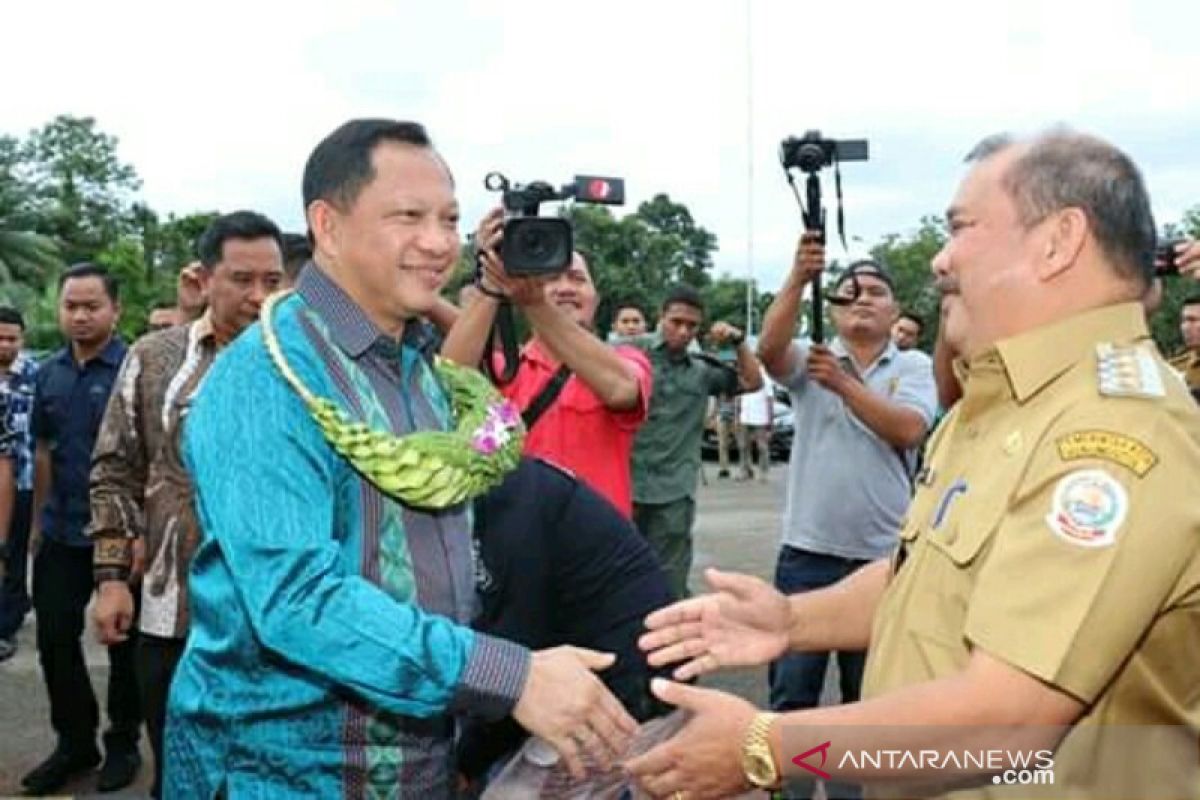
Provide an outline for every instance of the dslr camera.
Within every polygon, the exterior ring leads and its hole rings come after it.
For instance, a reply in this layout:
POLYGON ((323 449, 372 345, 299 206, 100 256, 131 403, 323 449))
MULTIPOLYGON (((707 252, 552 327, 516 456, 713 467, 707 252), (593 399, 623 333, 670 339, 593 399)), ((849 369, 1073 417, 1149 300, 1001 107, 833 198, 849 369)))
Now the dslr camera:
POLYGON ((544 202, 571 200, 593 204, 620 205, 624 204, 624 183, 623 179, 593 176, 576 176, 573 182, 556 189, 549 182, 537 181, 522 185, 512 183, 502 174, 493 171, 484 178, 487 190, 501 192, 506 217, 500 253, 506 271, 513 275, 536 276, 560 273, 569 266, 574 248, 572 228, 568 220, 558 217, 539 217, 540 204, 544 202))
POLYGON ((818 130, 809 130, 801 137, 789 137, 783 140, 780 147, 780 160, 785 170, 793 167, 810 174, 814 173, 837 162, 854 161, 866 161, 869 157, 869 148, 867 139, 839 140, 823 138, 818 130))

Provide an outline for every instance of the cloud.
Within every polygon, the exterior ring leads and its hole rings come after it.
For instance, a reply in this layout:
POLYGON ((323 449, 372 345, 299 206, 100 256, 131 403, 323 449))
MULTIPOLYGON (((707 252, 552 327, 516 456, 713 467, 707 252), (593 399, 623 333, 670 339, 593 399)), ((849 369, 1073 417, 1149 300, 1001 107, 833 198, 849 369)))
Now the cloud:
POLYGON ((215 0, 201 5, 67 2, 19 5, 7 11, 11 31, 0 59, 5 82, 0 131, 22 133, 59 113, 90 114, 121 140, 121 155, 137 167, 150 205, 163 212, 257 207, 293 230, 303 225, 298 186, 304 160, 319 139, 347 118, 374 114, 424 121, 457 174, 466 228, 496 200, 482 189, 482 175, 497 168, 515 179, 565 182, 578 172, 625 176, 631 207, 661 191, 688 205, 698 221, 719 235, 718 269, 740 275, 752 270, 766 290, 779 285, 794 243, 799 217, 775 156, 779 139, 815 127, 834 137, 871 139, 872 161, 844 167, 845 204, 853 250, 942 211, 953 191, 963 153, 984 134, 1001 129, 1030 130, 1061 121, 1108 137, 1129 150, 1145 170, 1160 220, 1169 221, 1200 201, 1200 157, 1197 153, 1200 7, 1190 4, 1120 0, 970 4, 940 0, 890 4, 861 0, 819 5, 765 0, 717 4, 612 0, 597 4, 534 2, 303 2, 283 4, 215 0))

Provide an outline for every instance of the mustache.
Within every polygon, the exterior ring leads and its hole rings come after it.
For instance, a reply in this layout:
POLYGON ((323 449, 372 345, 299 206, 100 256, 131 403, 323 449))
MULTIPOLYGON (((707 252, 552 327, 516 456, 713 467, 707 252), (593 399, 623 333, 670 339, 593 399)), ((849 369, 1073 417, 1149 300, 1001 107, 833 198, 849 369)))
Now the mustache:
POLYGON ((948 276, 942 276, 936 279, 934 285, 936 290, 943 296, 951 294, 960 294, 960 283, 956 277, 948 276))

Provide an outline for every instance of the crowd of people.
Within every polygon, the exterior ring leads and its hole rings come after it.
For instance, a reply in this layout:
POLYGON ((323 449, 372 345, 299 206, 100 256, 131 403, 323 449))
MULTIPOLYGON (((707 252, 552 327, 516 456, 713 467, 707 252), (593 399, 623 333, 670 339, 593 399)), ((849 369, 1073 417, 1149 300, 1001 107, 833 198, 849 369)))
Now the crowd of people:
MULTIPOLYGON (((49 794, 99 766, 96 789, 113 792, 136 780, 143 724, 153 755, 154 797, 633 796, 694 800, 778 788, 792 765, 794 730, 826 731, 826 797, 858 797, 860 784, 927 780, 928 774, 843 765, 835 756, 872 747, 941 751, 964 742, 961 726, 1026 729, 1006 742, 1059 749, 1062 781, 1096 779, 1081 738, 1100 724, 1158 724, 1200 733, 1200 676, 1179 666, 1200 651, 1200 515, 1185 488, 1199 464, 1200 293, 1184 302, 1180 324, 1185 349, 1167 362, 1146 333, 1156 281, 1155 227, 1139 170, 1119 149, 1087 135, 1057 130, 1024 141, 994 136, 976 148, 948 213, 950 238, 931 266, 942 301, 931 354, 921 351, 927 321, 901 308, 887 263, 861 259, 821 285, 827 259, 820 235, 803 234, 755 343, 729 321, 708 319, 700 292, 673 285, 653 313, 641 299, 614 298, 609 339, 597 336, 598 295, 585 252, 549 276, 512 275, 500 257, 505 213, 497 208, 477 224, 478 274, 453 304, 441 294, 459 255, 459 209, 449 169, 420 124, 368 118, 347 122, 316 145, 303 169, 306 235, 285 234, 265 215, 243 210, 215 218, 179 277, 177 303, 151 311, 145 336, 127 346, 115 332, 121 309, 118 281, 96 263, 73 264, 59 279, 59 325, 67 346, 36 363, 24 350, 21 311, 0 307, 0 534, 3 538, 0 661, 11 657, 30 608, 57 747, 22 780, 29 794, 49 794), (705 424, 713 416, 721 444, 738 432, 741 478, 768 480, 776 403, 790 406, 793 432, 774 581, 709 570, 709 593, 692 596, 693 531, 705 424), (770 710, 689 683, 715 669, 770 663, 770 710), (81 647, 88 607, 110 661, 105 733, 81 647), (833 337, 825 343, 800 336, 805 294, 827 290, 833 337), (516 310, 531 334, 519 351, 497 345, 497 319, 516 310), (836 661, 841 704, 819 707, 830 661, 836 661)), ((1174 254, 1184 281, 1200 276, 1200 242, 1182 242, 1174 254)))

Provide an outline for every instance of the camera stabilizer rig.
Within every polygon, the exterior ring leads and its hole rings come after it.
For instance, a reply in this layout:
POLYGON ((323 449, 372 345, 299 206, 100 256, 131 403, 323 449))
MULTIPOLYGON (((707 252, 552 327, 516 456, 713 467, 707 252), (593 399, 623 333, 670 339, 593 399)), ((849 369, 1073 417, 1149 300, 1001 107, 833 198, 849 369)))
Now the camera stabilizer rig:
MULTIPOLYGON (((786 177, 799 205, 805 230, 818 235, 822 245, 826 239, 826 211, 822 203, 821 187, 819 173, 822 168, 830 166, 834 168, 838 232, 845 250, 846 244, 841 182, 839 164, 844 161, 866 161, 869 157, 868 140, 836 140, 823 138, 819 131, 809 130, 801 137, 788 137, 780 144, 780 160, 786 177), (793 167, 806 174, 806 202, 801 199, 792 171, 793 167)), ((836 304, 844 301, 831 297, 824 297, 819 276, 813 284, 811 340, 816 343, 824 342, 822 299, 836 304)))

